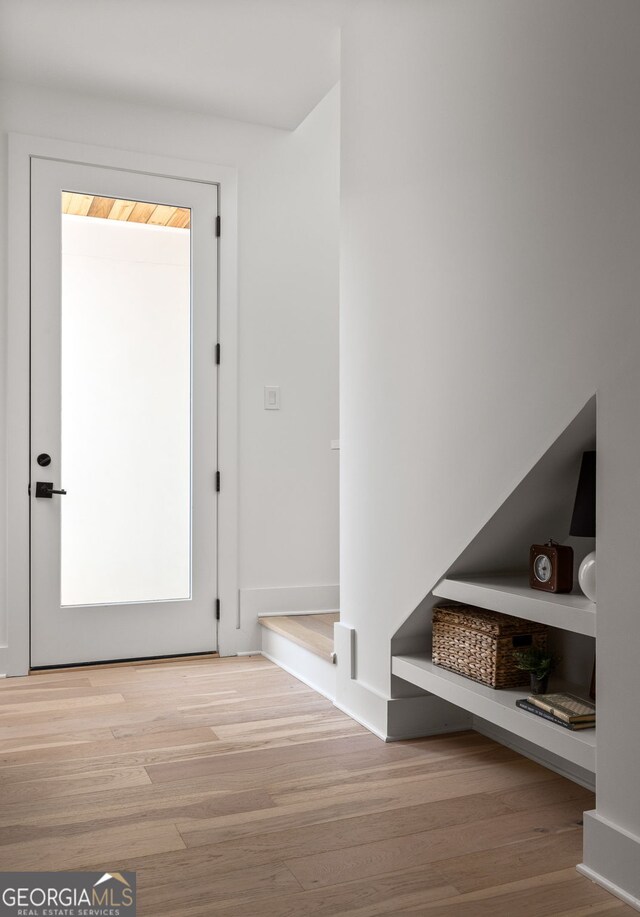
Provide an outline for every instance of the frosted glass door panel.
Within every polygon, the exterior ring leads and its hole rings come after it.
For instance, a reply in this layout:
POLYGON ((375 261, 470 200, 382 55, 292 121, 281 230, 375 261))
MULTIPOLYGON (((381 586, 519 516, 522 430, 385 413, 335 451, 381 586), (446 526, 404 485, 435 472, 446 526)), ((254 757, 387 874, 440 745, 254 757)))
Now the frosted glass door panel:
MULTIPOLYGON (((181 225, 157 225, 128 219, 62 212, 61 385, 61 479, 66 492, 61 505, 61 602, 62 606, 152 602, 190 598, 191 592, 191 319, 189 210, 181 225)), ((153 205, 113 200, 110 210, 125 205, 153 210, 153 205)), ((82 196, 63 194, 63 209, 68 201, 82 196)))

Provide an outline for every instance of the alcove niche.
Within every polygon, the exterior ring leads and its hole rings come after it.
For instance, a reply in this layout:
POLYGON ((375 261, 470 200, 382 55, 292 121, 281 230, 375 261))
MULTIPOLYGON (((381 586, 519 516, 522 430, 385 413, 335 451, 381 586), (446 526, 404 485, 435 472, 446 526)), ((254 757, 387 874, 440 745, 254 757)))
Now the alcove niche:
POLYGON ((457 601, 549 624, 551 648, 560 660, 549 690, 566 689, 588 698, 595 657, 596 606, 583 595, 577 584, 578 567, 583 557, 595 548, 595 539, 571 538, 569 532, 583 451, 596 449, 596 398, 595 394, 536 462, 394 635, 392 642, 392 694, 398 698, 415 692, 416 687, 468 710, 473 727, 511 745, 584 784, 592 787, 595 773, 596 729, 571 732, 516 708, 515 699, 529 695, 526 687, 515 690, 493 690, 431 664, 431 613, 434 605, 444 601, 457 601), (530 544, 547 542, 550 538, 574 547, 574 588, 569 595, 554 595, 532 590, 528 585, 528 561, 530 544))

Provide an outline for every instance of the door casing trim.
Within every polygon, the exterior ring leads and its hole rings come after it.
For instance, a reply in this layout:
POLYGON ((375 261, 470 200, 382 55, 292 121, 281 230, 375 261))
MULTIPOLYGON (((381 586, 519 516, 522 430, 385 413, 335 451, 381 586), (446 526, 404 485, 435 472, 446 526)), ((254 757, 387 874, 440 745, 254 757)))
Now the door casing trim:
MULTIPOLYGON (((10 132, 8 139, 8 262, 6 431, 7 441, 7 519, 6 596, 7 624, 4 636, 0 629, 0 675, 26 675, 29 670, 30 627, 29 600, 30 583, 29 478, 30 426, 30 169, 31 157, 54 159, 218 185, 222 233, 218 244, 219 337, 222 347, 218 392, 218 463, 223 485, 218 497, 218 596, 222 607, 218 630, 218 654, 234 655, 238 601, 238 410, 237 221, 237 170, 233 167, 76 143, 10 132)), ((215 601, 212 605, 212 621, 215 626, 215 601)))

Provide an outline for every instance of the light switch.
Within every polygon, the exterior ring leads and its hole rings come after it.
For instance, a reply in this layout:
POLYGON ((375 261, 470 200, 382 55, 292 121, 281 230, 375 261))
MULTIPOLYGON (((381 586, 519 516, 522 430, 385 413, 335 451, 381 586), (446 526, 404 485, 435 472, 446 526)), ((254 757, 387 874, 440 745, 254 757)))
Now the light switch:
POLYGON ((280 390, 279 386, 264 386, 264 410, 280 410, 280 390))

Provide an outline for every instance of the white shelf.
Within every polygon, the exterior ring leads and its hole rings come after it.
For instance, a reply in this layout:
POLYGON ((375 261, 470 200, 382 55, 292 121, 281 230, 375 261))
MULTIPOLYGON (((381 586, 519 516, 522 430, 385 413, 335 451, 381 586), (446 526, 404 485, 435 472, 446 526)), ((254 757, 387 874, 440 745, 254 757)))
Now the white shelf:
MULTIPOLYGON (((515 701, 520 698, 526 698, 529 693, 526 688, 514 689, 493 689, 433 665, 428 653, 392 657, 393 674, 431 693, 467 710, 474 715, 505 729, 591 772, 596 772, 596 729, 572 731, 515 707, 515 701)), ((571 691, 571 685, 562 688, 571 691)), ((580 693, 578 689, 573 688, 573 693, 580 693)))
POLYGON ((495 575, 489 576, 444 578, 433 590, 433 594, 438 597, 473 605, 580 634, 595 637, 596 605, 581 594, 552 594, 530 589, 527 576, 507 576, 495 575))

